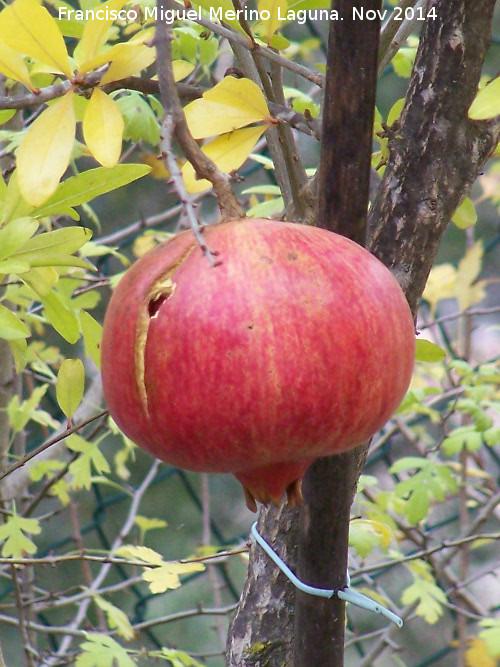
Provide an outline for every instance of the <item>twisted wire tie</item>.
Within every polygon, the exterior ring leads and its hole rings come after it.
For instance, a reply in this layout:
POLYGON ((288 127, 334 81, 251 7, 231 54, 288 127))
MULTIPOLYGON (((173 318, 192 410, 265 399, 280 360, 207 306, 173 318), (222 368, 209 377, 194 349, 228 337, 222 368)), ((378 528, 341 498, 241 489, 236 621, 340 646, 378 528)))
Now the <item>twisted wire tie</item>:
POLYGON ((380 614, 399 627, 403 627, 403 620, 397 615, 368 597, 349 588, 350 582, 349 572, 347 575, 347 588, 342 590, 326 589, 311 586, 301 581, 283 561, 260 534, 257 529, 256 521, 251 528, 251 534, 257 542, 278 567, 288 578, 296 588, 308 594, 320 597, 331 598, 336 594, 339 598, 345 601, 371 612, 380 614))

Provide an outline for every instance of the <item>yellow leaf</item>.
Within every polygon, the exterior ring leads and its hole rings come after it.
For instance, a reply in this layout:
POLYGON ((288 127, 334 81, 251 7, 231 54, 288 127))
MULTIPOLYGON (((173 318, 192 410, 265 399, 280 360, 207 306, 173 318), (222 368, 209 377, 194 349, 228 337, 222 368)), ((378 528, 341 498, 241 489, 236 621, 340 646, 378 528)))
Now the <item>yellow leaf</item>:
POLYGON ((156 246, 157 244, 154 233, 152 234, 148 233, 144 233, 135 239, 132 250, 134 256, 138 258, 143 256, 147 252, 156 246))
POLYGON ((181 60, 174 60, 172 63, 175 82, 180 81, 188 76, 193 72, 194 68, 193 64, 187 61, 181 60))
POLYGON ((28 70, 24 61, 23 57, 19 52, 14 50, 0 39, 0 72, 10 78, 21 82, 32 91, 34 88, 31 82, 28 70))
POLYGON ((484 281, 475 282, 482 268, 482 259, 484 251, 481 241, 477 241, 466 253, 464 257, 458 264, 457 275, 455 286, 456 294, 460 310, 464 310, 483 299, 485 295, 484 285, 484 281))
POLYGON ((139 560, 149 565, 154 565, 158 566, 162 564, 163 560, 160 554, 152 549, 144 546, 125 545, 114 551, 116 556, 131 560, 139 560))
POLYGON ((144 571, 142 578, 149 583, 150 591, 154 594, 162 593, 166 591, 180 587, 181 583, 179 575, 184 574, 190 574, 196 572, 200 572, 205 570, 205 566, 201 563, 181 563, 177 561, 171 561, 169 562, 164 562, 158 567, 152 568, 144 571))
POLYGON ((258 10, 261 17, 269 15, 269 18, 262 18, 262 22, 264 23, 266 30, 266 40, 268 44, 276 31, 284 21, 279 19, 280 14, 283 18, 287 13, 288 5, 287 0, 259 0, 258 5, 258 10))
POLYGON ((74 53, 75 60, 81 74, 86 72, 95 67, 87 64, 100 53, 99 52, 106 41, 108 31, 112 24, 114 19, 109 17, 115 15, 111 12, 121 10, 125 5, 127 0, 109 0, 106 4, 95 6, 95 18, 87 21, 84 28, 82 37, 74 53))
POLYGON ((152 168, 149 174, 152 178, 160 180, 170 178, 170 173, 165 166, 163 159, 156 154, 148 152, 143 152, 141 155, 142 161, 146 164, 152 168))
POLYGON ((93 92, 85 113, 83 121, 83 135, 88 148, 96 160, 104 166, 109 168, 115 166, 120 158, 124 125, 124 121, 118 106, 107 94, 96 88, 93 92))
POLYGON ((431 315, 433 316, 438 302, 443 299, 454 298, 456 294, 455 285, 457 278, 457 273, 455 268, 450 264, 446 263, 435 266, 431 271, 422 297, 431 304, 431 315))
POLYGON ((120 43, 110 49, 107 54, 111 61, 111 65, 101 80, 100 85, 125 78, 137 74, 150 65, 156 59, 156 49, 139 43, 135 44, 124 43, 120 43))
POLYGON ((6 7, 0 14, 0 38, 9 46, 15 50, 50 66, 53 72, 62 73, 71 78, 72 72, 64 39, 55 20, 46 9, 36 0, 15 0, 12 4, 6 7))
MULTIPOLYGON (((254 127, 240 129, 216 138, 202 147, 202 151, 213 161, 222 172, 228 173, 237 169, 244 163, 254 148, 258 140, 267 128, 266 124, 254 127)), ((196 180, 195 171, 190 163, 186 162, 182 170, 182 173, 186 188, 189 193, 196 193, 201 192, 211 187, 211 183, 205 179, 196 180)))
POLYGON ((54 193, 68 165, 74 145, 76 120, 73 105, 73 91, 70 91, 56 101, 37 118, 29 129, 19 149, 17 160, 19 189, 24 199, 33 206, 40 206, 54 193))
POLYGON ((59 406, 68 419, 72 418, 82 399, 84 391, 85 373, 83 363, 79 358, 73 359, 65 359, 61 365, 58 373, 56 387, 56 395, 59 406))
POLYGON ((195 100, 185 107, 186 118, 191 132, 196 139, 204 138, 226 133, 253 123, 270 119, 266 101, 262 92, 256 84, 247 78, 237 79, 229 75, 210 90, 205 93, 202 99, 195 100))
POLYGON ((467 667, 496 667, 497 663, 496 659, 491 657, 488 652, 486 642, 476 637, 469 639, 468 647, 466 651, 466 663, 467 667))

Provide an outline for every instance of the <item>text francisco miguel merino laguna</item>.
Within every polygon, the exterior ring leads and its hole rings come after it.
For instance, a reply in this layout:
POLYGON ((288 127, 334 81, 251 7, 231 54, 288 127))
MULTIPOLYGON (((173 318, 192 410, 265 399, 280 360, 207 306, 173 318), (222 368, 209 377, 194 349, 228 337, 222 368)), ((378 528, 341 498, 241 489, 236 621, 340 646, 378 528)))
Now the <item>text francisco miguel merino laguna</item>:
MULTIPOLYGON (((92 20, 106 20, 135 21, 138 17, 135 9, 126 10, 126 9, 117 10, 105 8, 85 10, 75 10, 65 6, 58 7, 59 19, 92 20)), ((244 19, 248 21, 267 21, 272 17, 268 10, 247 9, 231 10, 220 7, 210 7, 209 14, 209 20, 227 21, 244 19)), ((309 10, 285 10, 278 7, 278 20, 295 21, 302 25, 308 20, 343 20, 338 11, 325 9, 309 10)), ((171 25, 176 20, 198 20, 202 18, 202 10, 200 6, 196 9, 192 8, 169 9, 161 10, 160 19, 171 25)), ((389 10, 368 10, 352 7, 352 20, 373 20, 379 17, 382 21, 386 18, 389 10)), ((423 20, 434 17, 425 12, 423 8, 412 8, 412 18, 423 20)), ((157 20, 157 7, 144 7, 144 20, 152 19, 157 20)), ((403 20, 407 18, 400 8, 396 7, 391 11, 395 20, 403 20), (401 12, 400 17, 396 16, 397 11, 401 12)))

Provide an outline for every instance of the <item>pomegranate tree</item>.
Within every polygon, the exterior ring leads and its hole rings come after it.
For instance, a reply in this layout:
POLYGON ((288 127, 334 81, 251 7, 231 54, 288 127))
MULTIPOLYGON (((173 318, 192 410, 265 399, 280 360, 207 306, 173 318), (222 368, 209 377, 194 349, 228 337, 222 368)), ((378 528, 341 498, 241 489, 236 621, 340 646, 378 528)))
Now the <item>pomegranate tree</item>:
POLYGON ((414 356, 414 325, 405 297, 390 271, 366 250, 346 238, 312 226, 257 219, 221 223, 204 229, 206 244, 217 253, 217 266, 212 266, 189 230, 155 247, 130 268, 115 289, 105 317, 102 345, 102 374, 105 397, 111 414, 122 431, 141 448, 172 465, 196 471, 233 473, 244 486, 248 508, 256 509, 255 501, 278 503, 286 491, 290 503, 300 503, 300 483, 305 470, 316 458, 352 449, 380 429, 398 406, 410 382, 414 356))

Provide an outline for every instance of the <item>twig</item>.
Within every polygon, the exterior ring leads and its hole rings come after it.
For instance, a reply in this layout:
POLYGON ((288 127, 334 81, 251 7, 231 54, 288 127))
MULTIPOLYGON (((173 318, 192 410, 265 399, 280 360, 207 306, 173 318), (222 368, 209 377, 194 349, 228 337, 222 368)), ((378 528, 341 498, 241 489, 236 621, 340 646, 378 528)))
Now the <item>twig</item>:
POLYGON ((417 9, 425 6, 425 0, 400 0, 398 6, 403 10, 414 6, 415 10, 412 18, 405 18, 403 21, 399 20, 395 20, 396 15, 394 11, 381 32, 379 55, 378 73, 381 74, 409 36, 418 22, 418 16, 417 9))
POLYGON ((134 631, 139 632, 157 626, 193 617, 204 615, 225 616, 232 613, 235 609, 237 605, 235 603, 224 607, 207 608, 200 606, 199 608, 178 612, 161 617, 154 618, 134 625, 134 631))
MULTIPOLYGON (((152 564, 139 560, 127 559, 108 555, 104 556, 90 554, 87 550, 77 552, 69 553, 56 556, 32 557, 13 558, 9 557, 0 557, 0 565, 4 565, 27 566, 31 565, 35 566, 40 565, 53 567, 59 564, 84 560, 90 562, 106 565, 125 565, 134 567, 153 568, 157 567, 157 564, 152 564)), ((200 562, 211 563, 216 563, 231 556, 240 555, 249 551, 248 546, 243 546, 234 549, 220 552, 207 556, 194 557, 179 560, 180 563, 196 563, 200 562)), ((119 547, 113 546, 111 552, 119 547)), ((480 537, 486 539, 488 535, 480 537)), ((134 499, 137 493, 138 492, 134 492, 134 499)))
POLYGON ((44 443, 24 456, 14 464, 0 473, 0 481, 15 471, 23 466, 44 451, 91 423, 98 419, 102 418, 108 414, 108 410, 103 410, 89 418, 81 423, 66 429, 54 437, 44 443))
POLYGON ((465 544, 470 544, 476 541, 483 540, 490 540, 495 541, 500 540, 500 532, 495 533, 489 533, 477 535, 470 535, 459 539, 448 541, 444 541, 439 545, 426 549, 420 550, 403 557, 385 561, 380 563, 359 568, 351 573, 353 579, 361 575, 391 568, 397 565, 404 564, 416 560, 424 559, 436 553, 446 549, 454 549, 462 547, 465 544))
MULTIPOLYGON (((140 632, 156 626, 203 615, 212 615, 214 616, 227 615, 234 611, 236 604, 232 604, 224 607, 214 608, 207 608, 201 607, 183 611, 137 623, 133 627, 136 632, 140 632)), ((34 622, 29 622, 26 626, 28 630, 47 635, 53 634, 56 635, 70 635, 75 638, 86 638, 86 631, 78 629, 71 629, 66 625, 62 626, 52 625, 46 625, 34 622)), ((0 622, 14 627, 19 627, 19 619, 15 617, 1 614, 0 617, 0 622)), ((107 632, 110 636, 118 634, 116 630, 107 632)))
POLYGON ((175 85, 171 53, 171 44, 173 37, 172 29, 161 17, 167 8, 167 0, 157 0, 158 16, 154 41, 157 51, 157 71, 164 116, 162 124, 164 156, 175 186, 184 205, 195 235, 205 253, 213 259, 213 253, 207 250, 202 238, 192 202, 186 191, 172 148, 172 141, 174 134, 185 156, 193 166, 198 177, 209 180, 212 184, 220 206, 222 220, 244 218, 244 213, 231 188, 229 175, 222 173, 212 161, 202 151, 190 133, 181 103, 175 85))
MULTIPOLYGON (((16 96, 0 96, 0 110, 16 109, 20 110, 38 106, 62 96, 68 92, 74 85, 71 81, 66 80, 40 89, 37 93, 32 93, 16 96)), ((158 81, 135 76, 131 76, 120 80, 111 82, 102 86, 102 90, 107 93, 113 92, 117 90, 128 90, 137 91, 147 95, 159 93, 158 81)), ((181 82, 175 84, 179 96, 188 101, 201 97, 203 91, 199 86, 187 84, 181 82)), ((83 91, 97 86, 105 71, 101 69, 85 75, 79 83, 78 89, 83 91)))
MULTIPOLYGON (((277 129, 279 137, 279 146, 285 162, 287 175, 288 182, 289 180, 292 199, 291 203, 297 215, 299 220, 306 218, 309 214, 305 198, 303 196, 303 191, 309 180, 302 163, 298 156, 297 146, 290 126, 287 124, 280 123, 277 129)), ((278 66, 276 62, 271 62, 271 81, 273 93, 272 101, 286 107, 283 88, 282 68, 278 66)), ((285 207, 287 207, 287 203, 285 199, 285 207)))

